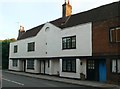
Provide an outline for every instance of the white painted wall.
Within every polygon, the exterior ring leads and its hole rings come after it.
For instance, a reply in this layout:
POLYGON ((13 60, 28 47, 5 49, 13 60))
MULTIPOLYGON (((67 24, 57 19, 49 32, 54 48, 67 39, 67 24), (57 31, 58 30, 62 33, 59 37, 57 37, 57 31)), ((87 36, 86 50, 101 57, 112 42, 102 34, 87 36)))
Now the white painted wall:
MULTIPOLYGON (((58 75, 58 71, 60 70, 59 63, 59 59, 53 59, 49 60, 50 62, 49 68, 48 66, 48 60, 45 61, 45 70, 45 74, 54 75, 58 75)), ((36 60, 38 59, 34 60, 34 70, 30 69, 27 69, 27 67, 26 68, 26 72, 35 73, 44 73, 44 63, 42 60, 41 63, 41 67, 40 66, 40 60, 36 60), (40 72, 40 67, 41 69, 41 70, 40 72)), ((27 61, 26 64, 27 65, 27 61)), ((28 60, 29 60, 29 59, 28 58, 28 60)))
POLYGON ((50 66, 51 70, 51 74, 54 75, 58 75, 59 70, 60 72, 60 68, 59 64, 60 66, 59 59, 52 59, 51 62, 51 68, 50 66))
POLYGON ((24 71, 24 61, 20 60, 19 61, 19 69, 22 71, 24 71))
POLYGON ((45 63, 45 74, 49 74, 50 70, 49 72, 50 68, 49 66, 48 68, 48 60, 46 60, 45 63))
POLYGON ((53 25, 49 23, 46 23, 39 33, 35 37, 29 38, 22 40, 17 41, 10 44, 10 56, 8 57, 13 58, 35 58, 50 57, 54 57, 71 56, 91 56, 92 54, 92 35, 91 28, 92 30, 91 23, 88 23, 76 26, 69 28, 68 28, 61 30, 53 25), (62 50, 62 37, 72 36, 75 35, 76 35, 76 49, 66 50, 62 50), (31 42, 35 42, 35 51, 31 52, 27 52, 27 47, 28 43, 30 43, 31 42), (12 52, 14 51, 14 45, 18 45, 18 52, 16 53, 12 52), (50 27, 49 31, 45 31, 46 27, 50 27), (47 42, 47 46, 46 44, 47 42), (47 55, 46 53, 47 51, 47 55))
POLYGON ((82 66, 81 64, 79 68, 80 69, 80 73, 82 73, 86 76, 84 77, 87 78, 87 69, 86 71, 87 67, 86 69, 87 64, 87 60, 85 59, 80 59, 80 62, 82 62, 82 66))
POLYGON ((42 60, 40 65, 42 66, 40 67, 41 69, 40 73, 44 73, 44 62, 42 60))
POLYGON ((10 43, 10 52, 9 56, 10 54, 9 58, 34 58, 38 57, 36 58, 49 57, 58 57, 60 54, 60 29, 57 27, 56 27, 49 23, 46 23, 39 33, 38 32, 37 36, 29 38, 22 40, 17 41, 12 43, 10 43), (31 42, 35 42, 35 51, 31 52, 27 52, 27 47, 28 43, 30 43, 31 42), (18 52, 16 53, 14 53, 14 45, 18 45, 18 52), (50 27, 50 30, 49 31, 45 31, 46 27, 50 27), (47 42, 47 46, 46 44, 47 42), (47 51, 47 55, 46 53, 47 51))
MULTIPOLYGON (((64 50, 61 50, 61 57, 62 56, 92 56, 92 24, 90 23, 85 23, 87 24, 83 24, 76 26, 72 27, 63 29, 61 32, 61 37, 67 37, 76 35, 76 49, 64 50)), ((61 41, 61 49, 62 49, 62 39, 61 41)))
MULTIPOLYGON (((81 25, 76 26, 68 28, 62 29, 62 30, 59 28, 49 23, 46 23, 41 30, 37 35, 37 36, 29 38, 22 40, 17 41, 10 44, 10 54, 9 58, 35 58, 56 57, 73 56, 92 56, 92 23, 81 24, 81 25), (62 37, 72 36, 76 35, 76 49, 64 50, 62 50, 62 37), (35 42, 35 51, 31 52, 27 52, 27 44, 31 42, 35 42), (14 45, 18 45, 18 52, 16 53, 14 53, 14 45), (45 29, 47 28, 48 26, 50 29, 46 31, 45 29), (47 46, 46 44, 47 42, 47 46), (47 51, 47 55, 46 53, 47 51)), ((76 59, 76 73, 74 73, 62 72, 62 68, 61 70, 62 64, 62 59, 60 59, 59 63, 56 59, 56 61, 50 61, 51 68, 47 68, 47 62, 46 65, 46 69, 45 73, 48 74, 56 74, 59 70, 60 68, 60 76, 69 77, 80 78, 80 73, 83 72, 86 74, 86 61, 83 61, 83 66, 82 64, 83 69, 80 69, 80 60, 78 59, 76 59)), ((35 70, 28 70, 27 68, 26 72, 39 73, 40 71, 40 63, 38 63, 38 60, 35 60, 35 70)), ((11 64, 11 60, 9 60, 9 68, 14 70, 18 70, 22 69, 22 65, 20 69, 18 68, 13 68, 11 64)))

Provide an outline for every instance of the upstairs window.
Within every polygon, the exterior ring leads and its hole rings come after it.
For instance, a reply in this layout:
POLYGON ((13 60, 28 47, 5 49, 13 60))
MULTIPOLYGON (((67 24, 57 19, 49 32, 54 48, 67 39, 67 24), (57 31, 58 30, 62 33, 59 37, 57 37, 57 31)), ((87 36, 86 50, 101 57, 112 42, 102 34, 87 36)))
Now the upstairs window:
POLYGON ((117 43, 115 42, 120 42, 120 26, 118 27, 117 27, 110 29, 110 42, 114 42, 117 43))
POLYGON ((63 37, 62 40, 62 49, 75 49, 76 47, 76 36, 72 36, 70 37, 63 37))
POLYGON ((18 49, 18 46, 16 44, 14 47, 14 53, 17 53, 18 49))
POLYGON ((28 52, 35 51, 35 42, 30 42, 32 43, 28 43, 28 52))

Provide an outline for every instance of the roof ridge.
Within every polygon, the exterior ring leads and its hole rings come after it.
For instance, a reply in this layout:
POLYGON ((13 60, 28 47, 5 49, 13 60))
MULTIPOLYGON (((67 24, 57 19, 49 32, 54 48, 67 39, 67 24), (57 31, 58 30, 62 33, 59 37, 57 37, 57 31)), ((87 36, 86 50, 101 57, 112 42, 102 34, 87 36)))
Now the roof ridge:
MULTIPOLYGON (((51 21, 48 22, 51 23, 56 26, 62 29, 65 28, 74 26, 85 23, 98 21, 108 19, 115 17, 120 16, 120 14, 117 13, 119 12, 115 9, 120 9, 120 8, 117 7, 120 7, 120 6, 118 6, 120 3, 120 1, 116 1, 118 2, 113 2, 108 4, 97 7, 86 11, 74 14, 73 14, 69 17, 70 18, 66 17, 65 18, 61 17, 51 21), (66 23, 63 25, 60 24, 64 21, 66 23)), ((26 31, 25 34, 19 39, 24 39, 29 37, 36 36, 37 34, 41 29, 43 25, 46 25, 44 24, 46 23, 42 24, 32 28, 26 31)))

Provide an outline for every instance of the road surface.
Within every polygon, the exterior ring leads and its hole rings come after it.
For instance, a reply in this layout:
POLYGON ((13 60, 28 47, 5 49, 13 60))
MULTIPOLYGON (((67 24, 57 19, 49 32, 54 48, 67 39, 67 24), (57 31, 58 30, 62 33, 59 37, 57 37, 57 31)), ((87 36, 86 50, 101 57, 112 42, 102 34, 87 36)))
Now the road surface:
POLYGON ((24 76, 20 75, 17 75, 9 73, 3 71, 2 78, 2 87, 79 87, 79 89, 99 89, 97 88, 93 88, 84 86, 76 85, 65 83, 53 81, 40 79, 35 78, 31 77, 24 76))

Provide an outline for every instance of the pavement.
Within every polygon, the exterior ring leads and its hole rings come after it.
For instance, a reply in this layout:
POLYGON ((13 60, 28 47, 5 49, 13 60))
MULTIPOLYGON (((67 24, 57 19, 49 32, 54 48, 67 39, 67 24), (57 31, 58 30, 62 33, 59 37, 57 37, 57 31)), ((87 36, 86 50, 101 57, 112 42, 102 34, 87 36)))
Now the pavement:
POLYGON ((15 74, 20 75, 31 77, 36 78, 40 79, 38 78, 43 79, 50 80, 60 82, 68 83, 80 85, 84 86, 88 86, 97 88, 102 89, 120 89, 120 86, 112 84, 102 83, 104 82, 90 81, 84 80, 72 79, 66 78, 55 76, 46 75, 38 74, 33 74, 22 72, 11 71, 5 70, 4 72, 15 74))

